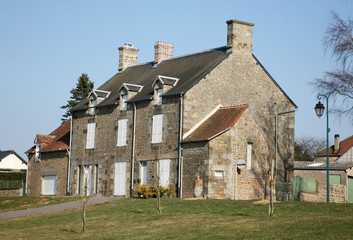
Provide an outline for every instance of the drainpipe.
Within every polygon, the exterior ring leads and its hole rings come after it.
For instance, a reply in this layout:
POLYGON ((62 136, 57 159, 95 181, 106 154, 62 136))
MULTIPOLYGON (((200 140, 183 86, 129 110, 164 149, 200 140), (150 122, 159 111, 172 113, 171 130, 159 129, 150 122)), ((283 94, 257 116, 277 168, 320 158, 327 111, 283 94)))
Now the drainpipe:
POLYGON ((130 197, 133 197, 133 187, 134 171, 135 153, 135 140, 136 122, 136 105, 134 101, 133 104, 133 121, 132 138, 131 163, 131 175, 130 192, 130 197))
POLYGON ((27 164, 26 179, 25 191, 25 195, 27 195, 27 191, 28 177, 28 165, 30 160, 28 156, 29 156, 29 153, 26 153, 26 154, 28 158, 27 164))
POLYGON ((179 197, 182 198, 182 184, 183 168, 183 164, 182 147, 182 143, 181 145, 182 138, 183 116, 183 93, 180 94, 179 114, 179 130, 178 149, 178 181, 179 197))
POLYGON ((70 132, 70 142, 69 149, 67 149, 68 157, 68 165, 67 182, 67 193, 69 193, 70 179, 70 173, 71 167, 70 169, 71 161, 71 154, 72 138, 72 131, 73 119, 71 114, 70 132))

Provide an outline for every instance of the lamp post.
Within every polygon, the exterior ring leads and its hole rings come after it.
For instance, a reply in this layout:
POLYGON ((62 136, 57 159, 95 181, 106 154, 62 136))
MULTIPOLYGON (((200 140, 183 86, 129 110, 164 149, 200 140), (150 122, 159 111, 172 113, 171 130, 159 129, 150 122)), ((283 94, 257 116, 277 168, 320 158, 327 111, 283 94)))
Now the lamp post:
POLYGON ((327 147, 326 146, 327 164, 327 203, 331 202, 330 201, 329 192, 329 134, 330 130, 329 126, 328 103, 328 98, 327 96, 322 94, 318 94, 317 99, 318 97, 319 101, 316 105, 314 109, 315 109, 316 115, 320 118, 323 114, 325 109, 324 105, 320 102, 321 97, 325 97, 326 98, 326 102, 327 112, 326 110, 327 122, 326 133, 327 137, 326 141, 327 147))

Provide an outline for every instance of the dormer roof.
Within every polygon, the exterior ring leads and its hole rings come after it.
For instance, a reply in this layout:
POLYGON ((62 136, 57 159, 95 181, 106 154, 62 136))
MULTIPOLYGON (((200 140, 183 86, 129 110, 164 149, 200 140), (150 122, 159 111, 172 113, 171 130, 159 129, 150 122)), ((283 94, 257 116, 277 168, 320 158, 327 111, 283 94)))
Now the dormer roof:
POLYGON ((125 89, 128 93, 129 91, 136 92, 140 92, 142 90, 143 86, 141 85, 127 83, 123 83, 120 88, 119 91, 119 92, 123 89, 125 89))
POLYGON ((111 92, 109 91, 99 90, 96 89, 92 90, 90 94, 89 93, 88 98, 92 97, 96 99, 97 98, 104 98, 102 99, 108 98, 111 92))
POLYGON ((178 78, 170 77, 166 76, 158 75, 154 81, 152 85, 152 88, 154 88, 155 84, 157 84, 159 81, 162 85, 166 85, 175 86, 177 84, 179 79, 178 78))

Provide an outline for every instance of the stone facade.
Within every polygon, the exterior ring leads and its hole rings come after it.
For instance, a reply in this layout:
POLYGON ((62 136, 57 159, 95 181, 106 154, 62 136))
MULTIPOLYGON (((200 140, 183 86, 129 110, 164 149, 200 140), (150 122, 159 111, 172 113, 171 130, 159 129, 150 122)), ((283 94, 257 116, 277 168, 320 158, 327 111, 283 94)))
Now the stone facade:
MULTIPOLYGON (((110 92, 92 112, 92 99, 85 99, 73 109, 71 154, 70 193, 74 195, 82 194, 83 184, 87 175, 91 186, 90 194, 107 196, 120 195, 129 196, 141 181, 153 186, 156 181, 157 163, 169 159, 168 173, 169 183, 175 186, 179 197, 193 197, 195 181, 198 175, 203 183, 202 197, 213 198, 254 199, 264 198, 269 169, 269 160, 274 158, 274 122, 276 113, 287 110, 293 110, 296 106, 276 83, 252 54, 252 24, 232 20, 232 27, 227 30, 234 32, 237 24, 247 25, 234 34, 240 34, 245 30, 244 42, 230 46, 177 58, 166 59, 157 64, 153 62, 131 66, 119 72, 98 89, 110 92), (206 143, 183 143, 183 135, 191 129, 219 104, 226 106, 248 104, 253 112, 247 111, 241 118, 235 127, 206 143), (246 157, 247 144, 253 144, 251 169, 237 171, 237 160, 246 157), (122 146, 117 146, 119 127, 119 120, 127 119, 126 144, 122 146), (152 142, 154 129, 159 127, 153 123, 157 116, 162 116, 161 140, 156 143, 152 142), (90 131, 87 125, 94 123, 94 146, 86 149, 86 142, 90 131), (237 51, 238 46, 244 50, 237 51), (159 103, 160 96, 163 102, 159 103)), ((293 176, 294 130, 294 113, 280 116, 278 123, 279 147, 278 178, 289 182, 293 176)))
POLYGON ((269 147, 264 137, 248 109, 243 114, 233 128, 208 142, 188 143, 183 144, 183 197, 193 197, 194 183, 198 175, 203 182, 203 197, 210 198, 214 198, 247 199, 264 199, 266 195, 266 183, 268 179, 270 166, 269 161, 269 147), (237 161, 241 159, 252 159, 248 169, 240 170, 237 166, 237 161), (247 157, 247 145, 249 142, 252 146, 251 153, 251 158, 247 157))
POLYGON ((43 194, 43 176, 56 176, 56 196, 63 196, 67 195, 67 189, 68 159, 68 155, 67 151, 60 151, 56 152, 41 153, 41 161, 35 161, 35 155, 30 153, 28 162, 27 191, 26 195, 31 196, 37 196, 43 194))

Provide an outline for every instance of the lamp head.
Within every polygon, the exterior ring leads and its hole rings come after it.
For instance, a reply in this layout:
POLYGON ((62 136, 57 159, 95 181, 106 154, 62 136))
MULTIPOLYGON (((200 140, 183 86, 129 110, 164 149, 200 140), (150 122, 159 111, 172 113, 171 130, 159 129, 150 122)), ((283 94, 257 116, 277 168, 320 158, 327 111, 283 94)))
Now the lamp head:
POLYGON ((315 109, 316 114, 319 118, 323 115, 325 108, 323 104, 319 101, 316 105, 314 109, 315 109))

